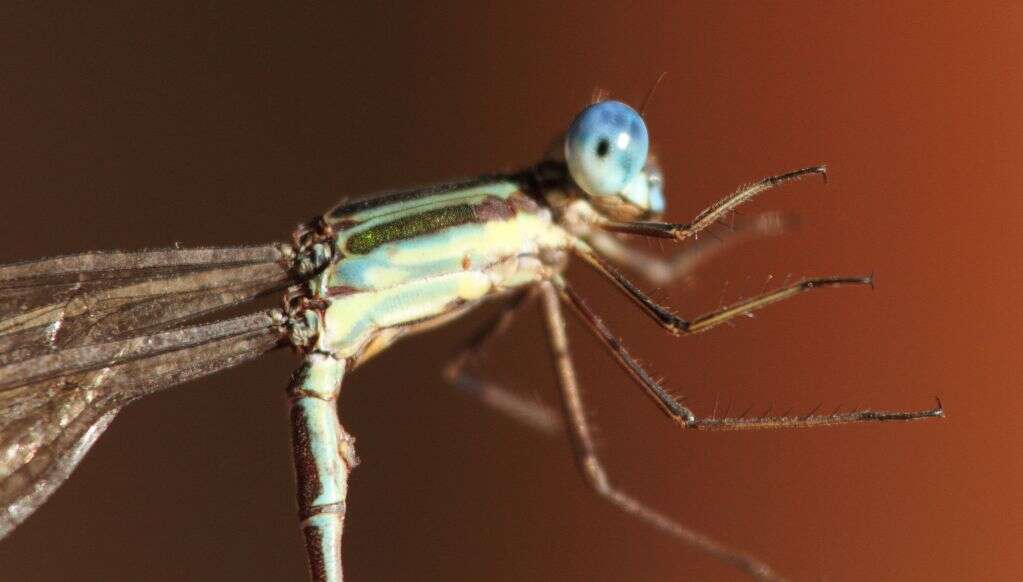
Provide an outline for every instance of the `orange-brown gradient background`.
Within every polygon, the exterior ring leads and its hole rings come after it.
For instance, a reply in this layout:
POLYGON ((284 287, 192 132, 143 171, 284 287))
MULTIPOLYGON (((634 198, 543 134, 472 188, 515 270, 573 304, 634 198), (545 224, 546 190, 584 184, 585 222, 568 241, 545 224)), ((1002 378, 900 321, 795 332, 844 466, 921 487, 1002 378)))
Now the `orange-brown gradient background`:
MULTIPOLYGON (((776 432, 685 434, 665 419, 578 325, 569 330, 604 457, 613 480, 665 513, 761 557, 795 580, 1010 580, 1023 575, 1020 334, 1023 87, 1020 4, 998 3, 949 10, 925 1, 897 9, 837 9, 810 2, 768 7, 710 2, 673 8, 526 4, 487 10, 470 1, 427 10, 412 6, 366 11, 211 2, 191 10, 158 5, 93 11, 74 6, 0 9, 0 259, 7 261, 83 250, 265 242, 288 237, 291 227, 348 196, 530 164, 599 88, 637 104, 661 71, 669 73, 646 114, 655 148, 667 171, 670 219, 683 220, 745 181, 819 162, 831 164, 831 184, 808 180, 766 194, 743 212, 779 209, 800 214, 800 232, 738 248, 687 283, 652 293, 688 316, 760 290, 767 276, 877 273, 878 290, 842 289, 804 296, 698 338, 667 338, 605 282, 575 266, 569 275, 648 366, 706 415, 717 401, 742 409, 927 408, 939 394, 949 412, 947 421, 776 432)), ((606 507, 583 487, 563 440, 537 436, 445 387, 438 371, 480 317, 401 343, 348 378, 340 409, 364 462, 353 474, 344 554, 350 580, 733 580, 739 575, 606 507)), ((2 580, 302 580, 306 560, 296 524, 283 387, 296 359, 284 350, 250 365, 162 393, 127 409, 56 496, 0 546, 2 580)), ((536 314, 529 311, 486 362, 495 377, 522 392, 554 402, 554 382, 536 314)))

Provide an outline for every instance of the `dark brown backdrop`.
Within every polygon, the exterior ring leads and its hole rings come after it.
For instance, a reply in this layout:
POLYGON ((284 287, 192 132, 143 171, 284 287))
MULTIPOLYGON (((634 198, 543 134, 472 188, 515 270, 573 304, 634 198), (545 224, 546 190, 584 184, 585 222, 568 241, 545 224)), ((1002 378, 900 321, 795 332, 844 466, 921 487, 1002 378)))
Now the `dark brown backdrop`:
MULTIPOLYGON (((703 272, 695 284, 654 292, 687 315, 759 290, 766 276, 877 272, 878 290, 832 290, 777 306, 749 321, 696 338, 667 339, 604 283, 579 268, 570 274, 645 362, 706 414, 717 399, 744 408, 927 407, 940 394, 950 415, 946 422, 768 433, 684 434, 662 417, 578 326, 571 332, 605 459, 615 481, 666 512, 762 557, 795 579, 1014 579, 1023 574, 1019 345, 1021 275, 1018 260, 1023 193, 1019 3, 993 3, 952 10, 920 1, 895 9, 824 9, 812 2, 766 7, 711 2, 675 8, 525 4, 486 10, 469 1, 425 11, 413 5, 370 11, 211 2, 191 9, 154 5, 93 11, 75 6, 0 9, 0 261, 94 249, 257 242, 287 237, 291 227, 346 196, 530 164, 598 87, 636 104, 660 72, 669 73, 647 113, 652 137, 668 173, 670 218, 683 220, 743 181, 813 163, 830 163, 831 184, 808 181, 766 195, 754 208, 798 211, 804 227, 793 236, 743 247, 703 272)), ((563 442, 541 438, 485 411, 443 385, 438 370, 470 328, 462 324, 399 345, 358 372, 345 387, 341 411, 365 461, 353 476, 345 559, 351 580, 735 580, 737 575, 606 508, 583 488, 563 442)), ((161 394, 126 410, 59 494, 0 546, 2 580, 299 580, 305 560, 296 528, 283 389, 294 359, 281 352, 250 365, 161 394)), ((524 318, 487 362, 498 379, 552 400, 553 380, 534 316, 524 318)))

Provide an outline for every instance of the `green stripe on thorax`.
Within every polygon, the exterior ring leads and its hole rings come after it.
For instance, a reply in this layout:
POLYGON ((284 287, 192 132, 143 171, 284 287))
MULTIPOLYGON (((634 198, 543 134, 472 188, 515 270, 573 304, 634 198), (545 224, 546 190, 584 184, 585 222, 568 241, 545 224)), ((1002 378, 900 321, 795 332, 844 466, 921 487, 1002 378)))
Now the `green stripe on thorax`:
POLYGON ((357 212, 345 215, 337 208, 324 218, 338 230, 336 244, 345 255, 366 255, 385 243, 416 238, 460 225, 510 219, 520 212, 536 212, 539 208, 534 200, 522 192, 520 184, 510 180, 475 181, 463 188, 448 188, 441 190, 423 190, 429 194, 416 196, 417 191, 392 195, 393 202, 366 208, 354 203, 345 207, 357 212))
POLYGON ((411 216, 407 216, 355 233, 346 240, 346 250, 351 254, 367 254, 380 245, 398 240, 410 239, 446 228, 475 221, 475 215, 472 206, 463 204, 426 211, 411 216))

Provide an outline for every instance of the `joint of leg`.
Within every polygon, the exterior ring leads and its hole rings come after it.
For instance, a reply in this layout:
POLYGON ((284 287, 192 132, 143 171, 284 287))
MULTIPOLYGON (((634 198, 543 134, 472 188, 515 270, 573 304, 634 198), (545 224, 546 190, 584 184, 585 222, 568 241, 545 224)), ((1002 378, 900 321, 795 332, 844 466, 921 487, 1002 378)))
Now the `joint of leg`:
POLYGON ((697 420, 695 414, 688 408, 666 393, 664 393, 661 403, 665 410, 672 419, 678 423, 684 428, 690 428, 697 420))
POLYGON ((687 239, 693 235, 693 223, 687 223, 685 224, 678 224, 672 230, 673 239, 677 242, 681 242, 687 239))
POLYGON ((677 336, 691 334, 691 322, 681 318, 675 317, 672 326, 672 333, 677 336))

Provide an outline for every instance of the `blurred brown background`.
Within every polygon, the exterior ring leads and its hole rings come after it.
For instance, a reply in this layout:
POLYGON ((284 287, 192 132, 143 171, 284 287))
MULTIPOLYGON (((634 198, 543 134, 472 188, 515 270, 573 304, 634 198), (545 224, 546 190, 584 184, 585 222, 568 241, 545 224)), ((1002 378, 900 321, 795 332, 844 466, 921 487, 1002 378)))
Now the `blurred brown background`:
MULTIPOLYGON (((661 71, 668 73, 646 115, 668 178, 669 218, 682 221, 742 182, 818 162, 830 163, 831 184, 810 180, 767 194, 745 212, 778 208, 799 213, 804 227, 792 236, 744 246, 701 273, 693 285, 652 291, 688 316, 760 290, 767 276, 877 273, 878 290, 837 290, 801 297, 703 337, 671 340, 585 268, 570 274, 641 358, 705 414, 720 400, 744 408, 926 408, 940 395, 950 418, 943 422, 778 432, 684 434, 662 416, 578 325, 571 333, 605 460, 615 482, 668 514, 766 560, 794 579, 1010 580, 1023 575, 1023 479, 1019 350, 1023 279, 1018 261, 1023 211, 1021 28, 1023 7, 1015 2, 948 9, 921 2, 894 8, 823 8, 812 2, 764 6, 710 2, 673 8, 527 4, 487 9, 470 2, 422 8, 336 9, 211 2, 192 8, 152 5, 88 10, 71 3, 44 8, 6 3, 0 10, 0 261, 96 249, 263 242, 287 237, 293 225, 331 206, 340 197, 530 164, 598 88, 637 104, 661 71)), ((364 462, 353 475, 344 557, 351 580, 731 580, 740 576, 604 506, 582 486, 563 441, 543 438, 487 411, 442 384, 440 368, 473 326, 464 322, 396 346, 349 378, 340 408, 364 462)), ((302 580, 305 558, 296 524, 283 388, 295 358, 282 351, 250 365, 163 393, 127 409, 57 495, 0 547, 0 580, 302 580)), ((535 314, 529 313, 486 362, 495 377, 520 390, 554 402, 554 383, 535 314)))

